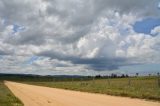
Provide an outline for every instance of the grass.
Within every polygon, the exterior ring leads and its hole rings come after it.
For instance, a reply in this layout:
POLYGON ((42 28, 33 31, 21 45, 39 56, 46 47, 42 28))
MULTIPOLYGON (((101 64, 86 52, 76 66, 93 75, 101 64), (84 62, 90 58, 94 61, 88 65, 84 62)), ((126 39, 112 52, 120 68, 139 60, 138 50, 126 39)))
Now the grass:
MULTIPOLYGON (((92 77, 89 78, 85 77, 80 78, 64 77, 60 77, 44 76, 46 77, 40 76, 22 76, 16 75, 4 76, 4 75, 0 77, 1 80, 6 80, 7 80, 24 83, 35 85, 50 87, 57 88, 67 89, 79 91, 96 93, 107 94, 112 95, 129 97, 134 98, 138 98, 156 101, 159 101, 160 103, 160 79, 158 85, 158 78, 154 76, 154 77, 143 77, 123 78, 103 79, 98 79, 92 80, 92 77)), ((16 98, 13 95, 8 89, 8 88, 4 86, 5 85, 0 80, 0 106, 20 106, 22 105, 20 101, 16 98)))
POLYGON ((124 96, 128 97, 145 99, 150 100, 160 101, 160 88, 158 85, 158 81, 157 77, 140 77, 136 78, 126 78, 108 79, 97 79, 93 81, 92 80, 82 81, 52 81, 30 82, 22 82, 25 83, 36 85, 51 87, 57 88, 68 89, 72 90, 88 92, 106 94, 120 96, 124 96))
POLYGON ((20 100, 16 98, 8 88, 4 85, 3 81, 0 80, 0 106, 23 106, 23 105, 20 100))

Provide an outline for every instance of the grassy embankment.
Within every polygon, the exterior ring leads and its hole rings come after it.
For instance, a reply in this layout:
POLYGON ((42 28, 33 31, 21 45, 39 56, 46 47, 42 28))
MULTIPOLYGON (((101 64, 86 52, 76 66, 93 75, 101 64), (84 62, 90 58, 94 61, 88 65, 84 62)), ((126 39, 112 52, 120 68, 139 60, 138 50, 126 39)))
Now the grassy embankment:
POLYGON ((20 100, 16 98, 8 88, 4 85, 3 81, 0 80, 0 106, 23 106, 23 105, 20 100))
POLYGON ((160 87, 158 86, 158 82, 157 77, 139 77, 137 78, 126 78, 108 79, 97 79, 93 81, 92 80, 84 81, 47 81, 33 82, 35 81, 24 82, 22 83, 26 83, 36 85, 51 87, 66 89, 75 90, 80 91, 97 93, 113 95, 130 97, 134 98, 138 98, 152 100, 160 101, 160 87))

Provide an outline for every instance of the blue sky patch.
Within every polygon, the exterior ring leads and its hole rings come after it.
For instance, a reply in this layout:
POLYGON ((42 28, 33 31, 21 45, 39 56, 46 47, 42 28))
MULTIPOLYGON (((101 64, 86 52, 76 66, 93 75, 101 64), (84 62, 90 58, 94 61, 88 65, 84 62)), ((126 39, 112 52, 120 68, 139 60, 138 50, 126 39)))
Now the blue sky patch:
POLYGON ((135 32, 139 33, 150 34, 151 30, 158 26, 160 26, 160 19, 154 18, 147 18, 140 21, 137 21, 133 26, 135 32))
POLYGON ((28 65, 34 64, 32 63, 40 58, 37 56, 33 56, 31 57, 27 60, 26 64, 30 64, 28 65))
POLYGON ((19 26, 21 25, 14 24, 13 27, 13 32, 14 30, 13 34, 14 33, 25 30, 25 27, 23 26, 19 26))

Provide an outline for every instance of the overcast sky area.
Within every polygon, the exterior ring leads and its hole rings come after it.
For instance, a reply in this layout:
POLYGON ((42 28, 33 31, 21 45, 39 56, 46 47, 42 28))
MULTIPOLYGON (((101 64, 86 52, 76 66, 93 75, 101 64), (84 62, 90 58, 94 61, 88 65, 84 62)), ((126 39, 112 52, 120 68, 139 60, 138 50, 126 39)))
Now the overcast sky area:
POLYGON ((0 73, 14 73, 29 74, 52 75, 91 75, 100 74, 104 75, 112 73, 116 73, 123 74, 121 73, 133 74, 137 72, 143 74, 148 74, 150 73, 155 74, 160 71, 160 0, 0 0, 0 73))

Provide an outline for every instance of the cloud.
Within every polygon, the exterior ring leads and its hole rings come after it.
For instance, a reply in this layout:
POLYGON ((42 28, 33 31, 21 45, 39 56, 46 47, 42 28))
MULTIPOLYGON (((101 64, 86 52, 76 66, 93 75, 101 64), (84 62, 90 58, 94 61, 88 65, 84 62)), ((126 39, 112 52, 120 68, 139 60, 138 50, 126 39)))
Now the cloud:
POLYGON ((90 0, 86 2, 85 0, 22 0, 0 0, 0 55, 5 58, 0 59, 4 61, 0 70, 11 70, 8 72, 19 72, 16 70, 21 70, 22 73, 29 73, 56 74, 59 72, 74 73, 87 72, 88 70, 101 71, 118 70, 122 66, 137 64, 154 63, 160 63, 159 52, 160 52, 159 45, 160 40, 159 35, 159 26, 152 29, 151 33, 145 34, 135 32, 133 26, 138 21, 142 21, 148 17, 160 19, 159 10, 157 7, 159 0, 136 0, 132 1, 128 0, 90 0), (33 56, 39 56, 28 65, 25 61, 29 61, 33 56))
POLYGON ((160 34, 160 26, 157 26, 159 27, 155 27, 152 31, 151 29, 151 33, 152 35, 156 35, 160 34))
POLYGON ((160 9, 160 1, 158 4, 158 8, 160 9))
POLYGON ((1 51, 0 49, 0 55, 6 55, 9 54, 4 51, 1 51))
MULTIPOLYGON (((74 65, 85 65, 86 67, 87 68, 93 70, 99 71, 112 70, 118 69, 119 66, 127 65, 127 61, 126 63, 127 60, 124 58, 83 58, 76 56, 67 55, 56 52, 50 51, 47 51, 43 52, 39 54, 38 55, 38 56, 42 56, 49 57, 52 59, 50 60, 55 59, 59 61, 64 61, 70 63, 72 63, 74 65)), ((60 65, 59 63, 60 67, 62 64, 60 65)), ((64 67, 69 67, 67 66, 66 66, 64 67)), ((58 66, 57 64, 56 66, 58 66)))

